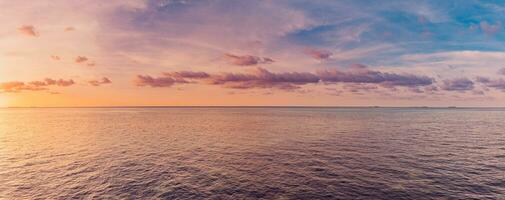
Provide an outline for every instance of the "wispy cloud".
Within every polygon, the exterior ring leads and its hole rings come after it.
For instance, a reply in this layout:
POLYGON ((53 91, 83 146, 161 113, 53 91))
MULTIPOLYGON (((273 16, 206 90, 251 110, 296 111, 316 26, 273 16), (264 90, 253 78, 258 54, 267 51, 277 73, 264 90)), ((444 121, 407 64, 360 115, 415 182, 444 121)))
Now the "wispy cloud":
POLYGON ((505 92, 505 80, 502 78, 497 79, 493 79, 485 77, 477 77, 477 82, 481 83, 485 86, 491 88, 492 88, 503 91, 505 92))
POLYGON ((4 92, 18 92, 26 90, 31 91, 44 90, 47 88, 40 87, 35 85, 27 84, 23 83, 25 82, 20 82, 17 81, 13 82, 8 82, 0 83, 0 89, 4 92))
POLYGON ((230 54, 225 54, 224 56, 228 61, 231 64, 239 66, 249 66, 261 64, 269 64, 274 62, 274 60, 270 58, 264 57, 260 57, 249 55, 240 55, 242 56, 230 54))
MULTIPOLYGON (((379 101, 396 98, 416 103, 421 101, 417 97, 437 99, 438 104, 452 100, 451 96, 465 97, 476 95, 495 98, 494 104, 504 105, 505 53, 503 24, 505 17, 495 4, 474 1, 456 5, 460 1, 453 0, 443 3, 432 1, 411 2, 407 1, 316 1, 306 0, 284 1, 229 1, 223 0, 201 1, 184 0, 108 1, 98 4, 75 1, 40 1, 34 2, 2 2, 0 53, 3 77, 15 80, 37 76, 91 77, 105 73, 108 77, 85 80, 80 86, 102 86, 106 84, 135 80, 135 85, 141 87, 192 87, 196 89, 179 91, 189 97, 200 95, 201 88, 213 87, 222 94, 234 89, 236 99, 225 99, 231 103, 245 102, 241 96, 268 92, 285 103, 341 102, 329 97, 321 97, 321 101, 310 99, 310 95, 318 95, 328 87, 344 101, 350 101, 357 95, 370 95, 379 101), (52 11, 41 17, 33 14, 47 9, 49 4, 52 11), (82 67, 68 67, 67 64, 77 64, 82 67), (289 94, 284 91, 298 92, 289 94)), ((17 81, 3 83, 1 92, 12 91, 49 90, 72 83, 56 79, 27 82, 17 81)), ((133 93, 146 102, 153 103, 143 92, 131 84, 120 89, 133 93)), ((113 90, 117 87, 104 87, 100 90, 113 90)), ((86 95, 94 95, 93 90, 86 90, 86 95)), ((161 94, 160 98, 169 98, 168 94, 161 94)))
POLYGON ((52 55, 49 57, 53 60, 57 61, 61 60, 61 57, 56 55, 52 55))
POLYGON ((75 58, 75 62, 78 63, 82 63, 88 61, 88 58, 83 56, 78 56, 75 58))
POLYGON ((503 75, 505 75, 505 68, 502 68, 498 70, 498 74, 503 75))
POLYGON ((63 30, 66 32, 76 31, 75 30, 75 28, 71 26, 67 27, 63 30))
POLYGON ((329 51, 320 49, 308 48, 304 50, 304 53, 312 57, 313 58, 320 60, 324 60, 329 58, 334 54, 329 51))
POLYGON ((351 83, 349 84, 345 84, 343 88, 350 92, 354 93, 358 93, 362 91, 368 92, 372 90, 376 90, 380 88, 376 85, 363 83, 351 83))
POLYGON ((93 86, 100 86, 106 84, 111 84, 112 82, 109 78, 105 77, 101 78, 103 79, 97 80, 92 80, 88 81, 89 84, 93 86))
POLYGON ((29 82, 30 85, 39 86, 50 86, 54 85, 58 86, 65 87, 75 84, 75 82, 71 79, 67 80, 61 79, 55 79, 47 78, 42 81, 35 81, 29 82))
POLYGON ((500 31, 501 27, 502 26, 500 22, 494 23, 496 24, 491 24, 485 21, 484 21, 480 23, 480 26, 483 32, 489 35, 493 35, 500 31))
POLYGON ((66 80, 62 79, 55 79, 47 78, 42 81, 32 81, 27 83, 19 81, 0 83, 0 90, 4 92, 14 92, 29 91, 33 91, 48 90, 47 86, 52 86, 67 87, 75 84, 75 82, 71 79, 66 80))
POLYGON ((24 35, 34 37, 40 36, 39 35, 38 31, 37 33, 34 26, 30 25, 25 25, 20 27, 19 26, 18 31, 24 35))

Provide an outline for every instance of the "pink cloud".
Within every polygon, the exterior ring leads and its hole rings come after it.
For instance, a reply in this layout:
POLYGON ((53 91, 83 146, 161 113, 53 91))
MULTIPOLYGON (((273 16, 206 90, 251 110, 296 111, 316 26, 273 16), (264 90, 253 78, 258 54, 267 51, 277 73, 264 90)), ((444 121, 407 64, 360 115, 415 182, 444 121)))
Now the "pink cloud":
POLYGON ((29 82, 29 84, 37 87, 43 87, 49 85, 45 82, 47 81, 31 81, 33 82, 29 82))
POLYGON ((77 58, 76 56, 75 62, 78 63, 82 63, 88 61, 88 58, 83 56, 78 56, 77 58))
POLYGON ((61 58, 59 56, 55 55, 51 55, 50 58, 54 60, 61 60, 61 58))
POLYGON ((224 56, 228 61, 230 63, 234 65, 243 66, 248 66, 260 64, 269 64, 274 62, 274 60, 270 58, 264 57, 263 58, 255 56, 249 55, 240 56, 231 54, 225 54, 224 56))
POLYGON ((63 30, 66 32, 75 31, 75 28, 70 26, 68 27, 67 27, 63 30))
POLYGON ((44 80, 47 86, 54 85, 60 86, 63 87, 71 86, 72 85, 76 83, 71 79, 67 80, 59 79, 56 80, 54 79, 47 78, 44 80))
POLYGON ((485 95, 485 92, 481 90, 474 90, 473 92, 472 90, 472 94, 477 95, 485 95))
POLYGON ((505 68, 500 68, 502 69, 498 70, 498 74, 503 75, 505 75, 505 68))
POLYGON ((92 80, 88 81, 89 84, 93 86, 100 86, 106 84, 111 84, 112 82, 109 78, 103 77, 102 79, 98 80, 92 80))
POLYGON ((35 91, 36 90, 40 90, 44 89, 37 86, 33 86, 27 85, 23 82, 13 81, 15 82, 10 82, 0 83, 0 90, 4 92, 19 92, 25 90, 35 91))
POLYGON ((324 60, 328 59, 334 54, 330 52, 331 51, 316 49, 309 48, 305 50, 304 49, 304 53, 312 57, 313 58, 320 60, 324 60))
POLYGON ((30 25, 25 25, 18 28, 18 30, 19 32, 27 36, 35 37, 39 36, 38 32, 36 32, 34 26, 30 25))
POLYGON ((485 33, 489 35, 493 35, 497 33, 501 28, 501 24, 502 23, 498 22, 495 24, 491 24, 485 21, 484 21, 480 23, 480 27, 485 33))

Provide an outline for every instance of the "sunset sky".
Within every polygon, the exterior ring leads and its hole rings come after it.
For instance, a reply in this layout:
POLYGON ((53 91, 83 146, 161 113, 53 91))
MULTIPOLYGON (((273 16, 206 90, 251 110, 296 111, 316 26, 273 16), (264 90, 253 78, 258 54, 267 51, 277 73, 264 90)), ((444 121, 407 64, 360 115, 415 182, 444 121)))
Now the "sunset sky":
POLYGON ((261 105, 352 106, 505 106, 505 1, 454 0, 440 1, 400 1, 260 0, 82 0, 48 0, 26 1, 0 0, 0 107, 13 106, 124 106, 261 105))

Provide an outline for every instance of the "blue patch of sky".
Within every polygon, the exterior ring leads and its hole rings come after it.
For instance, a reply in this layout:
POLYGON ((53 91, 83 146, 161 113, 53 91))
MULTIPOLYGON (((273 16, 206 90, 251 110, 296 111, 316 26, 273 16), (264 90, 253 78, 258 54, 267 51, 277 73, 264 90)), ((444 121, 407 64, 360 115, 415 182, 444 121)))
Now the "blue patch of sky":
POLYGON ((503 30, 505 10, 505 1, 482 2, 478 1, 424 1, 436 10, 444 12, 448 19, 437 21, 430 21, 430 16, 424 16, 418 12, 413 12, 407 9, 399 9, 394 6, 380 6, 375 10, 370 8, 377 2, 363 1, 358 1, 352 5, 356 8, 348 10, 357 12, 355 19, 347 20, 338 19, 339 16, 348 17, 338 13, 336 18, 331 16, 335 8, 310 5, 305 11, 318 12, 308 15, 325 21, 322 25, 296 31, 287 35, 286 39, 292 42, 303 45, 331 49, 349 49, 364 48, 381 44, 390 44, 403 51, 393 51, 379 52, 375 55, 371 55, 362 62, 373 62, 377 64, 390 59, 377 59, 377 57, 389 56, 396 57, 403 54, 422 53, 429 53, 445 51, 461 51, 465 50, 488 51, 505 51, 505 34, 503 30), (361 25, 366 25, 367 29, 360 35, 358 40, 335 44, 339 32, 352 29, 361 25), (498 32, 494 34, 488 34, 480 27, 483 21, 492 25, 501 24, 498 32), (368 14, 364 16, 358 13, 367 10, 368 14), (360 6, 365 6, 360 10, 360 6))

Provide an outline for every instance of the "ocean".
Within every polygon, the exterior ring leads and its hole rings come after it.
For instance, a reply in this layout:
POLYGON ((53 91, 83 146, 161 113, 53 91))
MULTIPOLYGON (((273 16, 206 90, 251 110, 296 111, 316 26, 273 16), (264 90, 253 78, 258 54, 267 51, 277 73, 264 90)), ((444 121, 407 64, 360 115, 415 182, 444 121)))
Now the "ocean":
POLYGON ((0 199, 389 199, 505 199, 505 108, 339 108, 279 107, 164 107, 140 108, 20 108, 0 109, 0 199))

